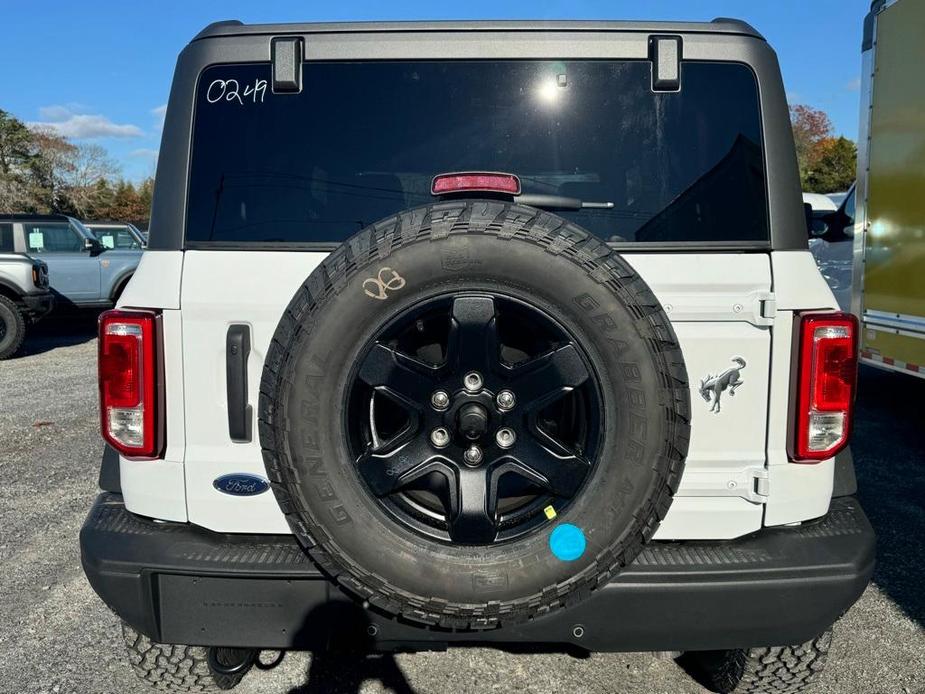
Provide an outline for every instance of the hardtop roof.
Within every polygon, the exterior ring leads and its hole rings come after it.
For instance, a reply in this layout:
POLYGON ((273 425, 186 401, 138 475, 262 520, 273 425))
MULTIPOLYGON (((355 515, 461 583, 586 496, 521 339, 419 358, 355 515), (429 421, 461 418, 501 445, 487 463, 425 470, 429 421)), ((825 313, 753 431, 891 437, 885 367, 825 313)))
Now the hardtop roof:
POLYGON ((238 20, 228 20, 215 22, 205 27, 192 41, 210 38, 247 35, 267 35, 321 33, 407 32, 530 31, 554 32, 559 31, 602 31, 648 33, 708 33, 747 36, 760 39, 765 39, 754 27, 741 20, 729 18, 716 18, 709 22, 620 21, 556 20, 498 20, 476 21, 423 21, 298 23, 260 24, 245 24, 238 20))

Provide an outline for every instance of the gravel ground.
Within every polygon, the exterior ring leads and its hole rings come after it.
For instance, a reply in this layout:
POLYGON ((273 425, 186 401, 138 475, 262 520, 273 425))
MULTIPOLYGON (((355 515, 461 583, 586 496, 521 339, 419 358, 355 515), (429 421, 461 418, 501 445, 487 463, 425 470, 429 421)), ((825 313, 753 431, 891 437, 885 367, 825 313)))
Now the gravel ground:
MULTIPOLYGON (((5 481, 0 526, 0 693, 153 692, 137 680, 123 658, 117 620, 96 597, 81 574, 77 533, 96 492, 96 479, 102 444, 97 432, 94 316, 47 319, 27 341, 25 355, 0 364, 0 479, 5 481)), ((879 565, 872 585, 838 625, 830 663, 817 692, 925 692, 925 462, 921 409, 925 399, 925 382, 864 368, 854 444, 862 501, 879 535, 879 565)), ((287 653, 275 669, 250 672, 236 693, 348 692, 526 692, 586 694, 601 692, 692 693, 704 691, 676 663, 646 654, 596 655, 583 659, 557 654, 510 654, 484 649, 456 648, 444 653, 413 654, 337 664, 302 653, 287 653)))

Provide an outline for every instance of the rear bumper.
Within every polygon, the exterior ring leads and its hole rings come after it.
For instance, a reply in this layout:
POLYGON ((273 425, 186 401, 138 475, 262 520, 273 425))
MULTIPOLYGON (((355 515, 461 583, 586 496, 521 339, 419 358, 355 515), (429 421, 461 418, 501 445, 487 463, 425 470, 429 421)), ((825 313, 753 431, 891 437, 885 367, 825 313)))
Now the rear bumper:
POLYGON ((50 291, 40 293, 23 295, 21 299, 26 312, 32 320, 37 320, 51 311, 54 306, 54 295, 50 291))
POLYGON ((620 575, 586 602, 525 624, 476 633, 445 632, 408 625, 362 609, 321 575, 291 536, 221 535, 185 524, 155 523, 129 513, 118 494, 104 493, 98 497, 80 533, 83 567, 94 590, 121 618, 157 642, 271 648, 313 648, 330 640, 332 631, 379 649, 437 649, 460 643, 546 648, 570 645, 591 651, 697 650, 799 643, 820 634, 860 597, 874 568, 874 533, 856 498, 834 498, 827 517, 794 528, 769 528, 740 540, 717 542, 651 543, 620 575))

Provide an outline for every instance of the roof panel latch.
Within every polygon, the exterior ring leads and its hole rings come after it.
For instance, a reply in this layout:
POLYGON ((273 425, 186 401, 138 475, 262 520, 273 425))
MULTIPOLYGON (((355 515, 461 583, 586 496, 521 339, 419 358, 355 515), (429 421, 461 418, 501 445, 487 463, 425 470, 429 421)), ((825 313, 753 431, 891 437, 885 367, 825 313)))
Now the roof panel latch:
POLYGON ((272 92, 277 93, 299 93, 302 89, 302 79, 303 43, 301 37, 278 37, 271 40, 272 84, 272 92))
POLYGON ((658 92, 673 92, 680 91, 680 64, 682 57, 682 42, 680 36, 662 36, 654 35, 649 37, 649 57, 653 64, 652 73, 652 90, 658 92))

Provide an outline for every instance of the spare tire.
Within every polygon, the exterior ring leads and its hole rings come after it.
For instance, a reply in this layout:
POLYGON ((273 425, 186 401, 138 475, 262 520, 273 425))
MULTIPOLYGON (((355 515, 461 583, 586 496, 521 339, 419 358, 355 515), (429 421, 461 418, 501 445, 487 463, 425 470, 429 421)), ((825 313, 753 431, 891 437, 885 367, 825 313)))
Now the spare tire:
POLYGON ((474 631, 524 621, 585 599, 632 561, 667 513, 681 476, 689 439, 689 387, 682 354, 670 322, 648 286, 627 262, 594 236, 553 214, 497 200, 456 200, 405 211, 365 229, 340 246, 304 282, 282 316, 265 359, 259 406, 259 434, 268 476, 280 506, 297 538, 329 577, 368 606, 419 624, 474 631))

